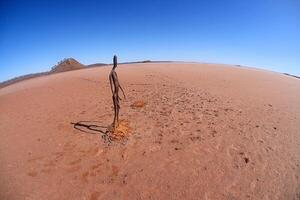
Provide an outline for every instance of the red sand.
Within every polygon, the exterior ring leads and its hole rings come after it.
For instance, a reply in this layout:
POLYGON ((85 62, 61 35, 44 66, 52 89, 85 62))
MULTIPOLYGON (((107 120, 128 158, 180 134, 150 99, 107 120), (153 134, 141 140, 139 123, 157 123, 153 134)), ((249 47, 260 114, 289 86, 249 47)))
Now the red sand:
POLYGON ((121 102, 121 119, 129 120, 132 133, 124 144, 116 142, 109 146, 103 142, 101 135, 84 133, 73 128, 70 122, 87 121, 98 121, 98 125, 109 125, 112 121, 112 103, 108 79, 109 67, 87 69, 45 76, 25 81, 0 89, 0 199, 58 199, 213 199, 300 199, 300 80, 273 72, 222 65, 204 64, 161 63, 159 64, 144 64, 120 65, 117 69, 121 84, 125 90, 127 98, 121 102), (143 107, 130 107, 136 101, 147 102, 143 107))

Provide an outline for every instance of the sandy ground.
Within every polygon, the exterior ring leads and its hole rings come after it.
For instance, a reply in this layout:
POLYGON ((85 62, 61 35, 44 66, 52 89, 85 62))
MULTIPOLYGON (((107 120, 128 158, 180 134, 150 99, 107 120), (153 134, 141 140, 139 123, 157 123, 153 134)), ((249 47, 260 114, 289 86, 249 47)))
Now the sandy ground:
POLYGON ((93 124, 107 126, 112 122, 112 102, 108 79, 109 67, 87 69, 46 76, 25 81, 0 89, 0 200, 33 199, 38 200, 85 199, 89 200, 104 199, 255 199, 300 199, 300 80, 273 72, 222 65, 202 64, 166 63, 162 64, 144 64, 120 65, 117 70, 122 85, 127 95, 127 99, 121 102, 121 119, 128 120, 132 129, 128 140, 106 144, 100 134, 91 134, 74 129, 70 122, 89 121, 93 124), (130 107, 136 101, 143 101, 146 105, 139 107, 130 107))

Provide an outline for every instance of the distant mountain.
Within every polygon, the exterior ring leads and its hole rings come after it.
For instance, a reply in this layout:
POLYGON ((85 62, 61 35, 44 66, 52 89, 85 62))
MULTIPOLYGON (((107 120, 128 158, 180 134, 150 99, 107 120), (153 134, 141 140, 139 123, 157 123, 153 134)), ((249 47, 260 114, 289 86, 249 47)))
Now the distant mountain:
POLYGON ((285 75, 289 76, 300 79, 300 77, 295 75, 292 75, 288 73, 284 73, 285 75))
POLYGON ((57 65, 53 66, 50 72, 51 73, 55 73, 68 71, 82 69, 86 66, 80 63, 76 60, 72 58, 67 58, 63 60, 58 63, 57 65))
MULTIPOLYGON (((21 81, 30 79, 42 76, 44 76, 56 73, 65 72, 75 70, 91 68, 96 67, 101 67, 111 65, 113 64, 98 63, 86 65, 84 65, 79 62, 73 58, 66 58, 61 61, 56 65, 52 67, 50 71, 29 74, 17 77, 1 82, 0 83, 0 88, 6 87, 7 86, 21 81)), ((155 61, 147 60, 143 60, 141 61, 129 62, 117 63, 121 65, 124 64, 129 64, 148 63, 158 63, 173 62, 171 61, 155 61)))
MULTIPOLYGON (((73 58, 66 58, 59 62, 58 63, 58 64, 52 67, 50 71, 37 73, 29 74, 13 78, 3 82, 0 82, 0 88, 16 83, 21 81, 30 79, 34 78, 51 74, 56 73, 69 71, 83 69, 87 67, 89 67, 80 63, 76 60, 73 58)), ((96 66, 98 66, 97 64, 96 66)))
POLYGON ((9 85, 25 80, 31 79, 37 77, 48 75, 51 73, 49 72, 39 72, 41 73, 36 73, 24 75, 13 78, 6 81, 0 82, 0 88, 2 88, 9 85))

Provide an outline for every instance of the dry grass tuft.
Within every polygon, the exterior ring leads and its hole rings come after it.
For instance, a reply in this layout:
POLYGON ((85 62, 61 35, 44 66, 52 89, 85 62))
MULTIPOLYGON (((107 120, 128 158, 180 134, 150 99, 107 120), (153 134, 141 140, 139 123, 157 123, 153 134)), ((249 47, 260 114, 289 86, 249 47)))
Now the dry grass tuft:
POLYGON ((129 121, 125 120, 120 120, 118 125, 111 134, 110 137, 113 140, 120 140, 125 138, 128 137, 131 131, 131 129, 129 125, 129 121))
POLYGON ((141 108, 145 106, 147 104, 142 100, 137 100, 139 101, 135 101, 131 106, 133 108, 141 108))

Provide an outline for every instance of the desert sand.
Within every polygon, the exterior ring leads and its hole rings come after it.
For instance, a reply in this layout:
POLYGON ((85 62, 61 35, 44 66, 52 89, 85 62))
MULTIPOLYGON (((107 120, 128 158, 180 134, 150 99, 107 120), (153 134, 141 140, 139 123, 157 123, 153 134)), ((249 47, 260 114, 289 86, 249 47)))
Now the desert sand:
POLYGON ((74 129, 72 122, 86 121, 99 126, 108 126, 112 121, 113 114, 111 94, 108 78, 111 67, 93 68, 49 75, 20 82, 0 89, 0 199, 8 200, 23 199, 45 200, 78 199, 82 200, 111 199, 179 199, 271 199, 300 199, 300 80, 274 72, 234 66, 214 64, 176 63, 121 64, 117 69, 118 76, 127 96, 121 103, 120 118, 128 121, 131 131, 127 139, 106 144, 98 131, 93 134, 74 129))

